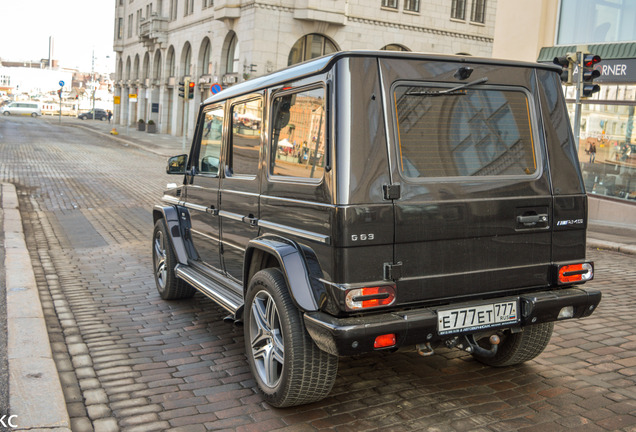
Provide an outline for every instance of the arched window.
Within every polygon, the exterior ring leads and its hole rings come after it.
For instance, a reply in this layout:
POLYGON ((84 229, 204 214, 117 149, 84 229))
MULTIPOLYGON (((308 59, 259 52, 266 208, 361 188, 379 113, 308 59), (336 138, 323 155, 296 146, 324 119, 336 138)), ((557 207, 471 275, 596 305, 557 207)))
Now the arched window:
POLYGON ((183 63, 183 75, 188 76, 191 74, 191 68, 192 52, 191 47, 189 43, 186 43, 185 48, 184 46, 183 63))
POLYGON ((409 49, 401 45, 397 44, 388 44, 381 48, 381 50, 394 51, 403 51, 405 52, 410 51, 409 49))
POLYGON ((239 73, 239 63, 240 55, 239 42, 236 33, 232 32, 230 40, 227 46, 226 67, 226 73, 239 73))
POLYGON ((133 69, 133 79, 139 79, 139 72, 140 64, 139 55, 136 55, 135 57, 133 69))
POLYGON ((146 79, 150 77, 150 72, 149 68, 150 64, 150 57, 148 52, 146 52, 144 56, 143 62, 142 73, 142 78, 146 79))
POLYGON ((175 76, 175 69, 176 65, 175 56, 175 51, 173 46, 171 46, 168 51, 167 66, 167 73, 169 77, 171 77, 175 76))
POLYGON ((161 52, 158 48, 155 53, 153 65, 153 78, 156 79, 160 79, 161 77, 161 61, 162 59, 161 52))
POLYGON ((125 78, 126 80, 130 80, 131 78, 131 61, 130 57, 127 57, 126 66, 126 74, 125 78))
POLYGON ((299 63, 303 61, 318 57, 335 52, 339 50, 333 42, 325 36, 318 34, 308 34, 299 39, 294 45, 291 50, 288 59, 288 65, 299 63))
POLYGON ((205 38, 201 46, 199 63, 200 65, 200 75, 211 75, 211 63, 210 59, 211 55, 211 46, 209 38, 205 38))

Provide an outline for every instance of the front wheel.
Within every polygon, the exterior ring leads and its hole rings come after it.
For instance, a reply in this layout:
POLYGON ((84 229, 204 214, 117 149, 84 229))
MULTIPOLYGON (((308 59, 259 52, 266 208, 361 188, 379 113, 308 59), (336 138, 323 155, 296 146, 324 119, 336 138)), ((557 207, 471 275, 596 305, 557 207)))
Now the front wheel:
POLYGON ((287 407, 305 404, 321 400, 329 394, 335 381, 338 363, 338 358, 319 349, 310 337, 305 329, 301 312, 296 308, 291 298, 283 275, 279 269, 271 268, 257 272, 250 282, 246 298, 244 330, 246 351, 250 368, 262 393, 269 404, 276 407, 287 407))
POLYGON ((195 293, 195 289, 182 280, 176 277, 174 270, 177 263, 177 260, 168 237, 168 232, 164 219, 159 219, 155 224, 153 235, 152 251, 154 274, 157 289, 162 299, 169 300, 188 298, 192 297, 195 293))
POLYGON ((9 116, 10 114, 10 112, 8 111, 6 111, 2 114, 5 116, 9 116))
POLYGON ((525 327, 522 332, 512 333, 508 330, 503 332, 497 353, 492 357, 483 357, 473 353, 474 358, 483 363, 492 366, 501 367, 519 364, 533 359, 542 353, 550 341, 554 326, 554 322, 548 322, 525 327))

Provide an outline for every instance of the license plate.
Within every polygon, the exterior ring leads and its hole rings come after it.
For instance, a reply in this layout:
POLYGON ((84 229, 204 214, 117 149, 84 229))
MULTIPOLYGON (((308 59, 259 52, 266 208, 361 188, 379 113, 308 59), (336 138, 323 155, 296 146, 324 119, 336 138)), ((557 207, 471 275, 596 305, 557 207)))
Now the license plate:
POLYGON ((518 304, 517 299, 489 304, 485 304, 438 311, 438 333, 441 335, 479 330, 502 326, 519 322, 518 312, 518 304))

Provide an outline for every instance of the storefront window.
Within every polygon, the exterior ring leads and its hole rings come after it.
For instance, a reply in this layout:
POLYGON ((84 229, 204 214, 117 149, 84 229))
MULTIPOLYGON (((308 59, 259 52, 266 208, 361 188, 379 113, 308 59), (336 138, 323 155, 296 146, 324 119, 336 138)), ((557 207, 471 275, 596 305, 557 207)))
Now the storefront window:
MULTIPOLYGON (((633 101, 636 90, 636 86, 603 86, 599 98, 599 104, 587 103, 582 105, 581 125, 578 154, 586 190, 590 194, 627 200, 636 203, 636 133, 634 125, 635 104, 626 101, 633 101)), ((570 118, 574 118, 575 104, 569 104, 570 118)))
POLYGON ((634 23, 636 19, 636 3, 632 0, 562 0, 561 4, 557 42, 557 45, 630 41, 636 40, 636 27, 634 23))

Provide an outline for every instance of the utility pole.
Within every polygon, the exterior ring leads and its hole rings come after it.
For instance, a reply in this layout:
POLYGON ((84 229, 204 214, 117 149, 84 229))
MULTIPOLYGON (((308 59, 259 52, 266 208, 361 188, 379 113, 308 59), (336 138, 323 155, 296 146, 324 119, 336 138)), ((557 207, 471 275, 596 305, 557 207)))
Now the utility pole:
POLYGON ((95 84, 94 71, 95 61, 94 50, 93 48, 92 55, 92 67, 91 71, 92 89, 92 112, 93 120, 95 120, 95 90, 96 92, 95 84))

